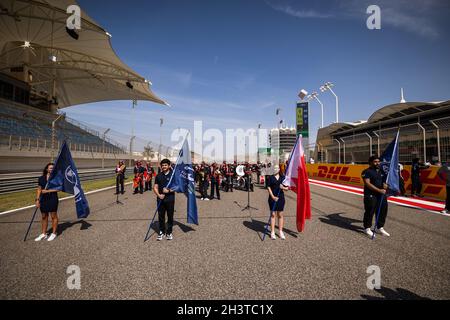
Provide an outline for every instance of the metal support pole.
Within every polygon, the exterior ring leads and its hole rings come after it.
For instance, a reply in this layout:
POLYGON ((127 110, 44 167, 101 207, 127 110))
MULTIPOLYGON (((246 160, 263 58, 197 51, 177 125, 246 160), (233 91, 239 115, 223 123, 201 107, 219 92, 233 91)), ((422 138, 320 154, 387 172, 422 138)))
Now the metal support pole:
POLYGON ((132 136, 130 139, 130 151, 129 166, 131 169, 131 164, 133 152, 133 142, 135 138, 135 136, 132 136))
POLYGON ((423 161, 426 162, 427 162, 426 155, 426 135, 425 128, 419 123, 416 124, 422 129, 423 135, 423 149, 424 147, 423 156, 424 156, 423 161))
POLYGON ((110 128, 109 128, 103 133, 102 148, 102 169, 104 169, 104 164, 105 148, 105 141, 106 135, 110 130, 110 128))
POLYGON ((323 114, 324 106, 320 99, 317 96, 316 94, 314 97, 320 105, 321 107, 321 127, 319 128, 323 128, 324 126, 324 116, 323 114))
POLYGON ((365 133, 369 138, 370 143, 370 147, 369 158, 372 154, 372 138, 366 131, 365 133))
POLYGON ((339 146, 339 153, 338 151, 339 158, 338 162, 340 165, 341 161, 341 145, 339 141, 340 140, 334 139, 333 140, 337 142, 339 146))
POLYGON ((339 101, 338 97, 331 88, 330 85, 328 88, 333 95, 335 96, 336 104, 336 123, 340 122, 339 121, 339 101))
POLYGON ((56 127, 56 122, 63 117, 64 117, 64 114, 60 114, 53 122, 52 120, 52 133, 51 156, 51 161, 49 162, 53 162, 54 160, 55 146, 56 134, 56 130, 55 125, 56 127))
POLYGON ((343 143, 343 157, 344 155, 343 160, 344 165, 346 162, 346 145, 345 141, 341 138, 340 139, 343 143))
POLYGON ((371 132, 377 137, 377 156, 380 156, 380 137, 375 131, 371 132))
POLYGON ((441 162, 441 157, 440 140, 440 130, 438 126, 437 126, 433 120, 430 120, 430 123, 436 128, 437 142, 438 157, 438 161, 441 162))

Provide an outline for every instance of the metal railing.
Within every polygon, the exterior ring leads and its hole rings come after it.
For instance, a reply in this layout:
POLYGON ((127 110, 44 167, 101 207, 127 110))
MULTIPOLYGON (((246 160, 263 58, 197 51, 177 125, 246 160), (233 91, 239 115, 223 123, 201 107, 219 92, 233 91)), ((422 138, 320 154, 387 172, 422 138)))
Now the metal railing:
MULTIPOLYGON (((0 175, 0 194, 2 194, 20 191, 33 189, 37 188, 37 184, 38 178, 42 175, 36 172, 35 173, 21 174, 4 174, 0 175)), ((115 172, 114 167, 110 169, 94 170, 83 170, 79 171, 80 182, 81 181, 98 180, 102 179, 111 178, 115 176, 115 172)))

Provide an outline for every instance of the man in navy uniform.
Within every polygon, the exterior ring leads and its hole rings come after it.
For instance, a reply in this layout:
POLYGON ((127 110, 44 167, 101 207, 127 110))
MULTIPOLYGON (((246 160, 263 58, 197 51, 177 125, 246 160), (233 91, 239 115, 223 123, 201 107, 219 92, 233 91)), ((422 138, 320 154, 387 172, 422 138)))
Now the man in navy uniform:
POLYGON ((168 241, 173 239, 172 231, 175 201, 175 193, 171 190, 167 188, 172 176, 173 172, 170 165, 171 163, 169 159, 164 159, 160 162, 160 166, 161 172, 156 176, 155 183, 153 189, 154 192, 157 197, 159 227, 159 229, 157 240, 162 241, 165 236, 168 241), (166 223, 166 213, 167 215, 167 226, 166 223))
POLYGON ((384 182, 384 174, 380 167, 380 160, 378 156, 371 156, 369 159, 369 167, 362 172, 362 178, 364 182, 364 209, 365 209, 363 222, 364 226, 364 233, 370 237, 372 237, 373 233, 371 229, 374 213, 376 215, 381 204, 380 212, 375 231, 376 232, 389 237, 391 235, 384 230, 384 226, 387 214, 387 199, 384 195, 386 194, 387 186, 384 182))

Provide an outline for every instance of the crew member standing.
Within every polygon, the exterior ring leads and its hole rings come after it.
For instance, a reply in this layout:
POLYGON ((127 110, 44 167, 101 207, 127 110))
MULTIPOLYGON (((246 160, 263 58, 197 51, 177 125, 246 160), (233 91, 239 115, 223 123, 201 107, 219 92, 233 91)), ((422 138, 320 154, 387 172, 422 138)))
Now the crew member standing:
POLYGON ((126 168, 124 161, 120 160, 118 165, 117 165, 115 170, 116 174, 116 195, 119 194, 119 184, 120 186, 120 190, 121 194, 124 194, 124 184, 126 168))
POLYGON ((173 230, 173 221, 175 201, 175 193, 171 190, 167 188, 172 176, 173 172, 170 166, 171 163, 169 159, 163 159, 160 163, 160 167, 161 171, 156 177, 154 186, 153 190, 157 197, 158 214, 159 226, 159 230, 157 240, 162 241, 165 236, 167 240, 173 240, 172 228, 173 230), (167 215, 167 225, 166 222, 166 213, 167 215))
POLYGON ((369 167, 362 172, 362 178, 364 182, 364 209, 365 209, 363 222, 364 226, 364 233, 370 237, 372 237, 373 233, 371 229, 374 214, 377 214, 379 206, 381 205, 380 213, 375 231, 387 236, 391 236, 384 230, 384 226, 387 214, 387 197, 382 195, 386 195, 387 186, 383 181, 384 175, 380 167, 380 159, 376 156, 371 156, 369 159, 369 167))
POLYGON ((221 172, 218 164, 213 164, 212 168, 211 181, 211 191, 210 196, 211 200, 213 200, 215 191, 216 191, 218 201, 219 199, 220 201, 220 196, 219 189, 221 172))
POLYGON ((450 210, 450 167, 448 163, 444 163, 438 171, 438 175, 446 184, 446 201, 444 210, 441 211, 441 213, 446 214, 448 214, 450 210))
POLYGON ((421 193, 422 187, 422 185, 420 181, 420 173, 422 169, 426 169, 430 166, 421 163, 419 158, 414 158, 412 162, 411 173, 412 186, 411 187, 411 196, 415 195, 419 197, 424 197, 421 193))
POLYGON ((146 163, 145 173, 145 191, 151 190, 152 188, 152 182, 154 171, 153 167, 148 163, 146 163))
POLYGON ((139 160, 136 164, 136 165, 134 168, 134 176, 135 174, 134 183, 134 193, 132 194, 137 194, 138 192, 141 194, 143 194, 143 178, 145 169, 142 166, 140 161, 139 160), (139 192, 138 190, 139 188, 139 192))

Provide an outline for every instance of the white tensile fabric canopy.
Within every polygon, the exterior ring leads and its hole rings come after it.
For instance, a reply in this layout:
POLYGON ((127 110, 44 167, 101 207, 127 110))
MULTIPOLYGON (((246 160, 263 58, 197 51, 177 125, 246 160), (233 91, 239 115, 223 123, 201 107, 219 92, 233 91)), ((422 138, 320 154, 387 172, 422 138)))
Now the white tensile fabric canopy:
POLYGON ((121 61, 112 48, 109 34, 82 10, 81 13, 81 30, 75 30, 78 40, 71 36, 66 29, 66 22, 69 15, 66 11, 67 7, 77 3, 71 0, 37 0, 33 1, 19 0, 0 0, 0 72, 13 76, 29 83, 35 92, 55 93, 58 109, 79 104, 109 100, 147 100, 162 104, 168 105, 150 90, 150 82, 139 75, 121 61))

